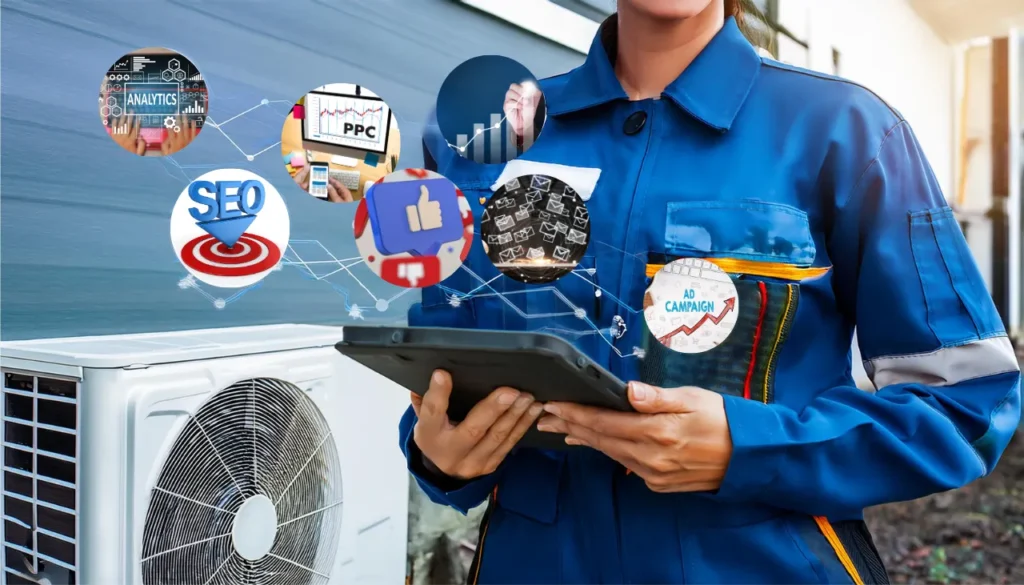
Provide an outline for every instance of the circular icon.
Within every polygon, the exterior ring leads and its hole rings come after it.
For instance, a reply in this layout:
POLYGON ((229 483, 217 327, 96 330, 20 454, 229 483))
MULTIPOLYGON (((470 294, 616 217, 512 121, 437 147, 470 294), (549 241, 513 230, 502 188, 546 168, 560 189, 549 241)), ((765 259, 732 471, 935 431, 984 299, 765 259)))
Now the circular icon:
POLYGON ((374 184, 357 206, 354 223, 354 233, 357 247, 367 266, 385 281, 406 288, 420 288, 434 285, 451 276, 462 264, 471 248, 474 230, 471 208, 460 190, 450 181, 437 173, 422 169, 407 169, 390 174, 374 184))
POLYGON ((313 89, 297 100, 284 121, 281 138, 281 150, 287 172, 302 190, 325 202, 351 202, 363 198, 368 187, 397 168, 400 154, 400 135, 396 119, 386 102, 373 92, 361 86, 348 83, 333 83, 313 89))
POLYGON ((290 226, 287 209, 279 193, 271 184, 252 172, 236 169, 221 169, 206 173, 193 181, 180 194, 172 210, 170 224, 171 241, 178 259, 195 278, 212 286, 224 288, 241 288, 257 283, 277 267, 289 242, 290 226))
POLYGON ((140 156, 163 156, 175 154, 190 144, 197 137, 205 123, 208 109, 208 93, 204 78, 189 59, 171 49, 150 47, 126 54, 113 63, 104 76, 99 90, 99 114, 106 131, 119 146, 140 156))
POLYGON ((736 325, 739 307, 737 291, 730 277, 712 262, 691 258, 674 260, 660 269, 655 275, 645 294, 643 303, 645 320, 652 335, 668 348, 683 353, 701 353, 715 348, 726 340, 736 325))
POLYGON ((545 100, 536 78, 525 66, 510 58, 496 55, 477 56, 464 62, 450 72, 442 85, 437 98, 436 115, 438 126, 447 143, 462 156, 479 163, 503 163, 514 159, 528 150, 539 136, 546 118, 545 100))
POLYGON ((586 251, 590 234, 589 214, 584 202, 570 186, 556 178, 544 175, 526 175, 508 181, 494 193, 486 205, 481 220, 481 237, 484 249, 492 263, 504 274, 516 280, 527 283, 549 283, 572 271, 586 251))

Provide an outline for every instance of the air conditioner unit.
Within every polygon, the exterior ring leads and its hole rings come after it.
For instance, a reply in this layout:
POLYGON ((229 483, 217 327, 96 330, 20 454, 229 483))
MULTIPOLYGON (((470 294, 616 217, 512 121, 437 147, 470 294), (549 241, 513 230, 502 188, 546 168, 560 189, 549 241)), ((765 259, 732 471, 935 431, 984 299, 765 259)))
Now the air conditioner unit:
POLYGON ((403 583, 405 579, 409 482, 405 464, 396 442, 396 422, 409 401, 407 392, 337 353, 332 345, 341 339, 341 327, 278 325, 147 334, 36 340, 0 344, 4 405, 2 534, 4 583, 196 585, 403 583))

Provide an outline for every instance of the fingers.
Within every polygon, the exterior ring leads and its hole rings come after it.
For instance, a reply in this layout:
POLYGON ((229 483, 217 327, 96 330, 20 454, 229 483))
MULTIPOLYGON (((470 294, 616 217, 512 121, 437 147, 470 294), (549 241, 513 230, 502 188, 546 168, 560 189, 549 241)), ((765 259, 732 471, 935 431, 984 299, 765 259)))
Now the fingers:
POLYGON ((338 192, 334 185, 329 182, 327 188, 328 196, 328 200, 333 203, 341 203, 344 201, 341 196, 338 192))
POLYGON ((472 408, 463 421, 455 427, 460 441, 465 448, 469 448, 481 441, 489 430, 502 415, 511 408, 519 397, 519 392, 510 388, 499 388, 491 393, 488 397, 478 403, 472 408))
POLYGON ((512 102, 518 102, 522 97, 523 91, 521 85, 512 83, 506 93, 505 100, 505 104, 512 102))
POLYGON ((652 386, 633 381, 629 385, 629 399, 634 408, 640 413, 686 413, 693 412, 699 408, 700 393, 708 391, 698 388, 691 387, 669 388, 669 389, 652 386))
POLYGON ((543 412, 542 404, 534 402, 528 408, 525 413, 521 415, 505 439, 491 454, 485 465, 486 468, 494 470, 498 467, 508 454, 530 429, 533 427, 534 423, 543 412))
POLYGON ((420 410, 422 403, 422 397, 414 392, 410 392, 410 401, 416 415, 418 419, 420 415, 420 410))
POLYGON ((419 415, 420 424, 424 426, 424 430, 431 432, 439 432, 444 429, 448 422, 447 414, 452 386, 451 376, 443 370, 437 370, 433 373, 427 392, 422 396, 419 415))
POLYGON ((577 426, 584 427, 601 435, 633 440, 642 440, 646 435, 650 418, 634 413, 625 413, 611 410, 568 403, 550 403, 545 406, 545 410, 559 419, 577 426))
POLYGON ((329 195, 334 202, 353 202, 353 197, 351 191, 346 186, 336 179, 332 178, 328 179, 329 187, 329 195), (335 194, 336 195, 331 195, 332 188, 335 194))
POLYGON ((490 460, 492 455, 509 437, 520 419, 534 403, 534 399, 530 394, 523 393, 518 396, 514 402, 489 428, 481 439, 471 450, 467 458, 483 464, 490 460))
POLYGON ((136 147, 135 154, 143 157, 146 153, 148 145, 144 139, 140 138, 136 140, 136 147))

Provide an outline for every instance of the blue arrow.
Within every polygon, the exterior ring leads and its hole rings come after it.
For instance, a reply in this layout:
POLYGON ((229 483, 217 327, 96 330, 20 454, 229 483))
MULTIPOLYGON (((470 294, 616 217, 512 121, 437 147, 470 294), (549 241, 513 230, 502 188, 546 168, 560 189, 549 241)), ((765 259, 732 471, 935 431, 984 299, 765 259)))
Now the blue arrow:
POLYGON ((197 225, 223 244, 229 248, 233 247, 255 219, 256 215, 246 215, 244 216, 226 219, 219 219, 203 222, 197 222, 197 225))

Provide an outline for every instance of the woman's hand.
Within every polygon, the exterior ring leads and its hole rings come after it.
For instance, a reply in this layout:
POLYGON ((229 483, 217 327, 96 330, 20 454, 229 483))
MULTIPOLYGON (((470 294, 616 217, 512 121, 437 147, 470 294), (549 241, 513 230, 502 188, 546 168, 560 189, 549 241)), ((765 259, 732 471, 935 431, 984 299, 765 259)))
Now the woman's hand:
POLYGON ((518 137, 522 138, 528 133, 533 133, 534 118, 541 98, 541 92, 535 88, 525 89, 522 85, 513 83, 509 88, 506 94, 503 109, 507 122, 518 137))
POLYGON ((189 120, 187 116, 179 115, 176 119, 177 132, 172 128, 167 130, 167 137, 160 145, 161 155, 166 156, 178 152, 188 146, 199 133, 198 125, 193 121, 189 120))
POLYGON ((644 479, 650 489, 657 492, 689 492, 715 490, 719 487, 724 476, 732 453, 732 442, 723 400, 719 394, 696 387, 665 389, 633 382, 629 386, 629 398, 637 413, 626 413, 568 403, 550 403, 544 406, 547 413, 538 424, 539 430, 567 434, 567 444, 590 446, 601 451, 644 479))
POLYGON ((543 411, 541 404, 535 403, 533 397, 510 388, 498 388, 472 409, 462 422, 454 425, 448 418, 447 413, 452 386, 451 376, 446 372, 439 370, 434 372, 428 390, 422 397, 411 393, 412 405, 418 418, 413 435, 414 441, 426 459, 425 463, 450 477, 467 480, 487 475, 495 471, 510 451, 529 429, 543 411))
POLYGON ((328 197, 329 201, 334 203, 353 202, 353 196, 350 190, 343 184, 339 181, 333 178, 328 178, 328 197))

